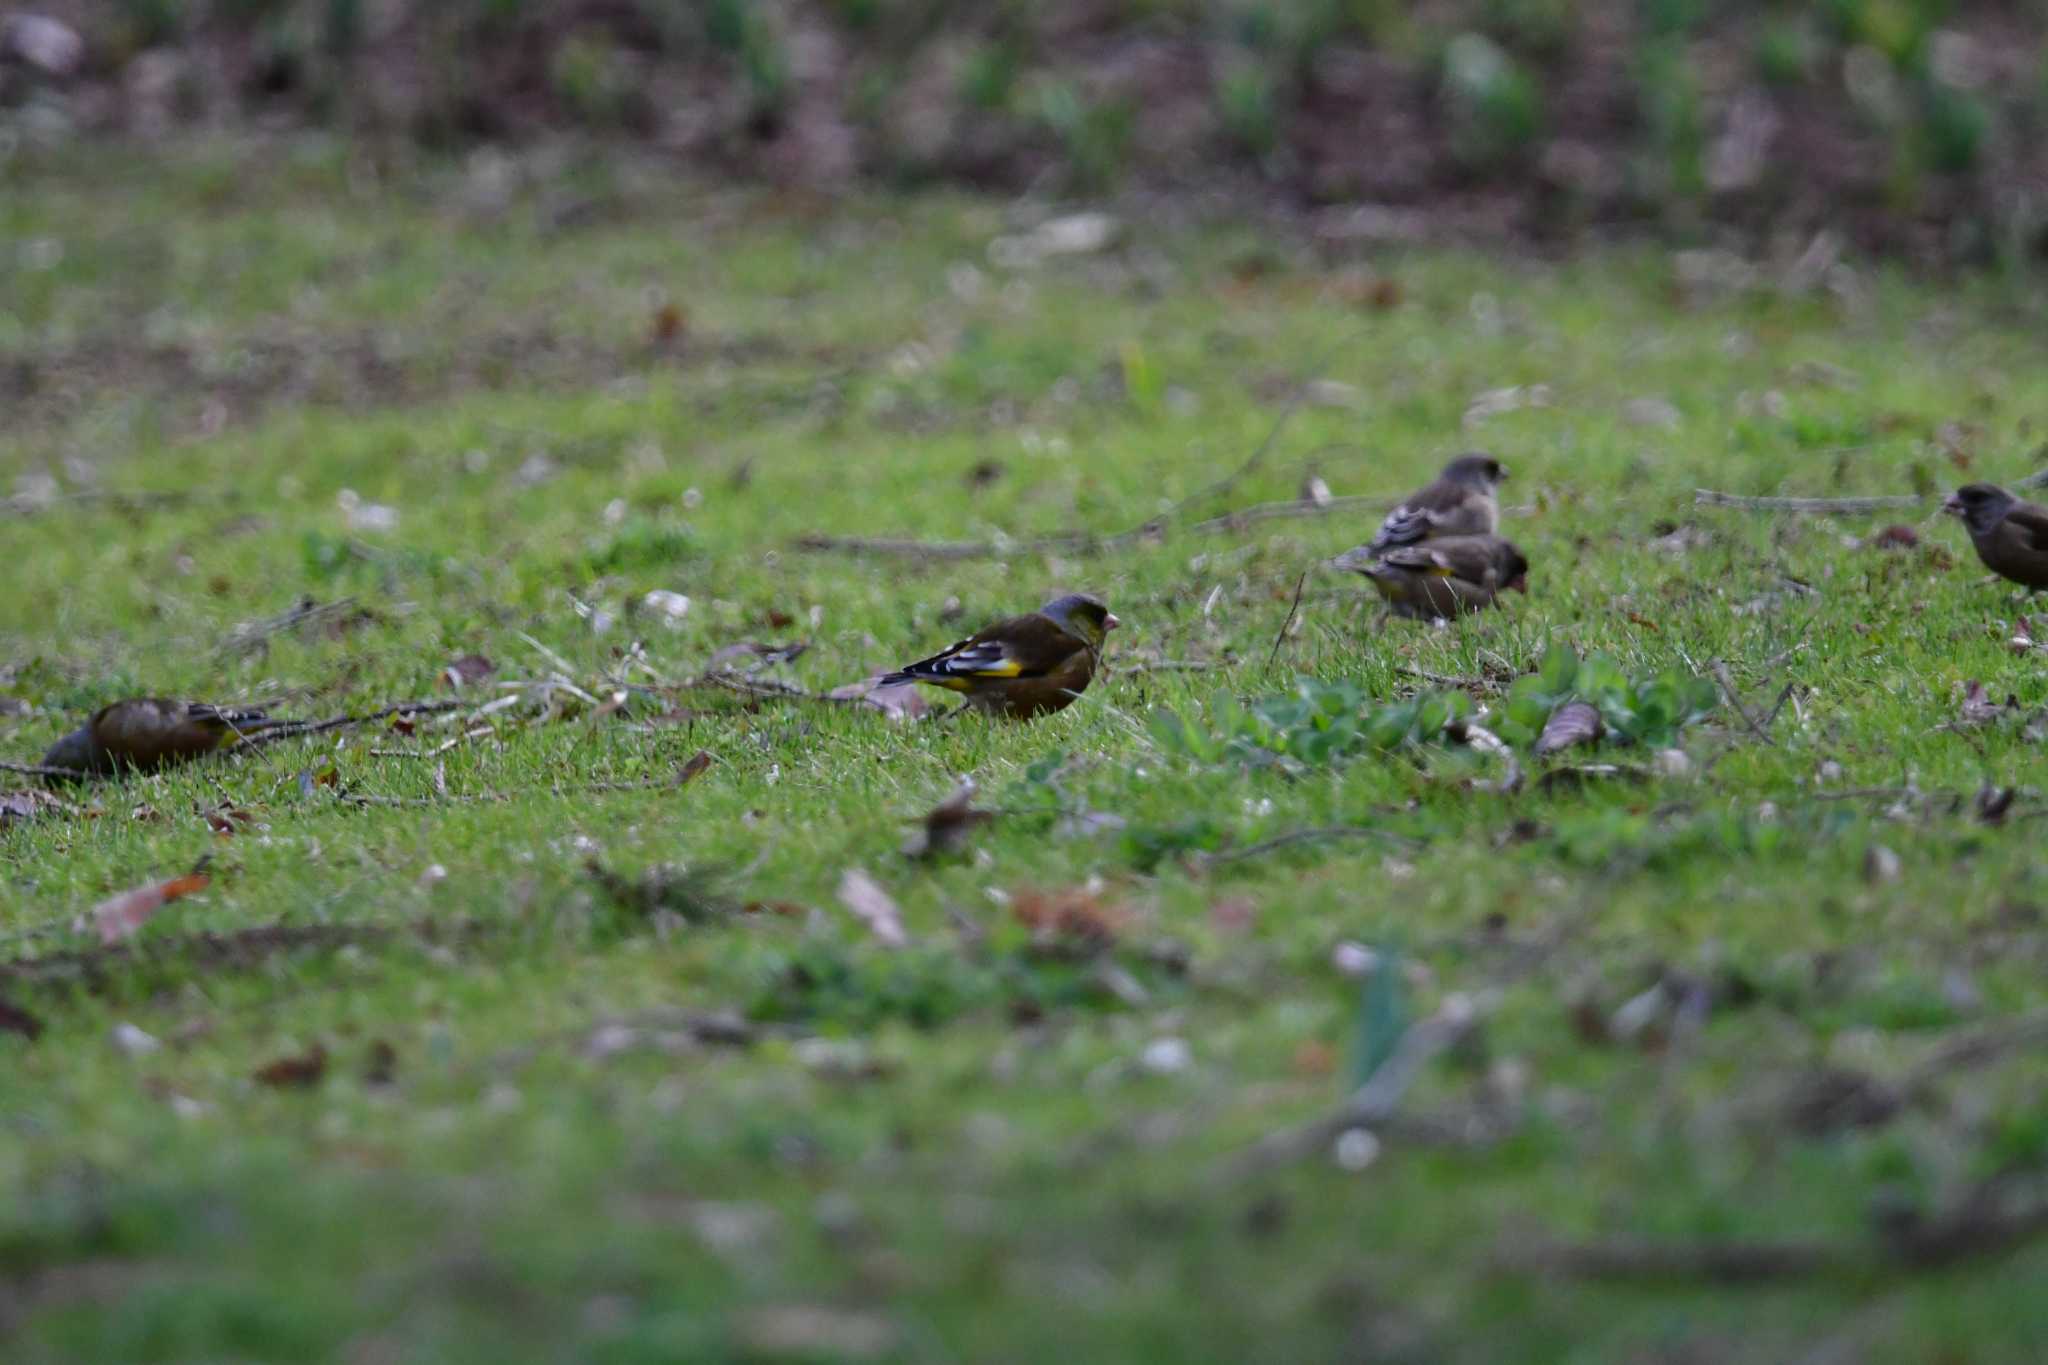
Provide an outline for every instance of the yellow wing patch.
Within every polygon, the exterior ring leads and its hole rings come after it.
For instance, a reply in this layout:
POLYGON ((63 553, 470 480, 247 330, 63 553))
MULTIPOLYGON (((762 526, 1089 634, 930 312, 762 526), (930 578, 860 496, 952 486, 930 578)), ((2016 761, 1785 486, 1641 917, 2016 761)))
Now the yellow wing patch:
POLYGON ((1020 676, 1023 667, 1015 660, 1005 659, 986 667, 975 669, 972 676, 980 678, 1008 678, 1020 676))

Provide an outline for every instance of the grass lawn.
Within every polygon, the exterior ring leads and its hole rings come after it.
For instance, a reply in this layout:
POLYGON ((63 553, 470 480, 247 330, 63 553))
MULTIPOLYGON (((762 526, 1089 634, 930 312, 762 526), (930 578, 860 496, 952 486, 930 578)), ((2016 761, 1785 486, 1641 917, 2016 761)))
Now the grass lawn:
POLYGON ((1364 249, 1134 209, 1110 248, 1019 264, 1009 208, 962 198, 823 201, 698 185, 595 156, 402 167, 313 144, 18 152, 0 177, 0 544, 0 753, 25 763, 97 705, 138 693, 257 703, 312 719, 430 698, 467 710, 341 731, 90 791, 0 830, 0 995, 42 1032, 0 1031, 0 1336, 7 1361, 955 1360, 2024 1361, 2048 1338, 2039 1185, 2048 1167, 2039 727, 2048 661, 2011 643, 2025 601, 1981 573, 1959 527, 1919 507, 1836 519, 1693 505, 1695 487, 1837 498, 2019 479, 2048 463, 2048 331, 2034 280, 1912 282, 1869 267, 1741 282, 1664 251, 1610 249, 1551 264, 1441 246, 1364 249), (1452 682, 1492 708, 1558 644, 1639 677, 1724 675, 1741 699, 1682 729, 1678 759, 1641 744, 1506 761, 1440 741, 1267 763, 1191 756, 1153 720, 1165 708, 1212 737, 1241 701, 1350 684, 1377 706, 1452 682), (1229 509, 1296 498, 1309 471, 1339 496, 1398 495, 1474 444, 1511 465, 1504 527, 1534 563, 1528 597, 1444 629, 1381 618, 1362 581, 1317 566, 1372 533, 1373 509, 1201 527, 1229 509), (1098 591, 1125 622, 1082 703, 1026 727, 688 685, 715 666, 822 694, 1071 587, 1098 591), (1259 1141, 1328 1115, 1387 1055, 1468 1019, 1373 1132, 1250 1163, 1259 1141), (109 953, 85 927, 96 902, 211 858, 209 883, 109 953), (967 774, 995 818, 938 859, 906 859, 904 835, 967 774), (1001 554, 939 559, 808 551, 809 533, 999 543, 1001 554), (887 946, 841 903, 855 869, 900 906, 908 944, 887 946), (1165 530, 1098 554, 1034 538, 1130 528, 1174 507, 1165 530), (442 675, 469 654, 494 666, 458 693, 442 675), (1918 533, 1907 549, 1863 544, 1893 518, 1918 533), (723 648, 807 643, 787 665, 723 648), (2020 789, 2001 817, 1980 813, 1983 786, 2020 789))

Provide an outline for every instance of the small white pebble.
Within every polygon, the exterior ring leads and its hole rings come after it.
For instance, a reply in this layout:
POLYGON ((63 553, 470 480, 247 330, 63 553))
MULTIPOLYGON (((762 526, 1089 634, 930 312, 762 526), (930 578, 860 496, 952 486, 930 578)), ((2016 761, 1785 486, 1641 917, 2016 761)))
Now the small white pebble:
POLYGON ((1654 765, 1657 772, 1664 777, 1680 778, 1690 775, 1693 769, 1692 761, 1684 751, 1673 748, 1658 751, 1654 758, 1654 765))
POLYGON ((1353 941, 1346 941, 1336 944, 1332 951, 1331 960, 1336 970, 1345 976, 1359 978, 1369 975, 1378 969, 1381 959, 1379 954, 1371 948, 1353 941))
POLYGON ((1346 1172, 1355 1173, 1365 1170, 1375 1162, 1381 1151, 1381 1143, 1371 1131, 1363 1128, 1351 1128, 1339 1135, 1333 1146, 1333 1157, 1339 1167, 1346 1172))
POLYGON ((137 1057, 160 1051, 162 1045, 160 1040, 133 1024, 123 1022, 114 1026, 110 1035, 113 1045, 126 1056, 137 1057))
POLYGON ((1142 1067, 1153 1075, 1175 1075, 1185 1072, 1192 1065, 1192 1051, 1188 1044, 1180 1038, 1169 1037, 1156 1040, 1146 1046, 1140 1060, 1142 1067))

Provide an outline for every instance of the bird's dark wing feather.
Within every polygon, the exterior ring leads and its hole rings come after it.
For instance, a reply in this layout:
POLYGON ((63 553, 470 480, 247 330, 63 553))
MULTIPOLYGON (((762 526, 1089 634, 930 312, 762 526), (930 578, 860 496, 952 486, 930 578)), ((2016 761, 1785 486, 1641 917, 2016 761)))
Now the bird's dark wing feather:
POLYGON ((1389 512, 1367 548, 1369 553, 1383 553, 1393 548, 1418 542, 1428 537, 1433 524, 1432 514, 1425 508, 1405 503, 1389 512))
POLYGON ((1087 645, 1043 616, 1034 614, 999 623, 926 659, 909 665, 890 676, 895 679, 958 680, 991 680, 1041 677, 1053 671, 1087 645))
POLYGON ((2048 509, 2029 503, 2022 503, 2012 508, 2004 519, 2003 525, 2011 529, 2009 533, 2017 544, 2038 553, 2048 553, 2048 509))

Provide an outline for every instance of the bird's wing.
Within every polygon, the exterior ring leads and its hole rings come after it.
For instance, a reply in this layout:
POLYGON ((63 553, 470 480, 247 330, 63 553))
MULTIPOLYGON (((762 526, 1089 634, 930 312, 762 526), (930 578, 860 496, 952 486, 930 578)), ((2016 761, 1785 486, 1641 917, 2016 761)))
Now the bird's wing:
POLYGON ((1426 543, 1393 548, 1382 557, 1387 565, 1413 572, 1444 577, 1455 576, 1458 570, 1454 560, 1435 547, 1426 543))
POLYGON ((1428 508, 1405 502, 1389 512, 1367 548, 1368 554, 1380 554, 1399 546, 1414 544, 1427 538, 1434 526, 1434 515, 1428 508))
POLYGON ((900 676, 937 681, 995 680, 1038 677, 1052 671, 1086 645, 1048 619, 1035 614, 999 624, 899 671, 900 676))
POLYGON ((2038 553, 2048 553, 2048 509, 2029 503, 2022 503, 2012 508, 2004 519, 2004 526, 2011 528, 2009 533, 2026 548, 2038 553))

